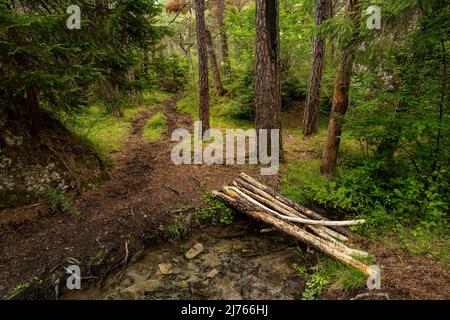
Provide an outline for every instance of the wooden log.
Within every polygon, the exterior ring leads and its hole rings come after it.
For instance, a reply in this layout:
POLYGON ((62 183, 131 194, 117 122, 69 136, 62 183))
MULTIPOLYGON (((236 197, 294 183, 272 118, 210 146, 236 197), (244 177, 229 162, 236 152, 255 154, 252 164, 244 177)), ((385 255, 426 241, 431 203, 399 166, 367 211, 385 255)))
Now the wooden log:
MULTIPOLYGON (((236 179, 234 183, 252 192, 257 194, 262 197, 263 197, 272 203, 276 204, 288 211, 293 215, 302 218, 308 218, 304 214, 289 206, 272 196, 266 192, 248 183, 241 179, 236 179)), ((325 233, 329 236, 336 239, 340 241, 347 241, 348 239, 347 237, 325 226, 318 226, 312 231, 316 232, 325 233)), ((326 235, 322 237, 327 238, 326 235)))
POLYGON ((335 249, 329 245, 322 239, 307 232, 298 226, 294 224, 258 210, 239 196, 233 189, 228 189, 229 195, 222 192, 213 191, 214 195, 229 205, 255 219, 273 226, 278 230, 287 234, 321 251, 327 255, 345 264, 350 265, 368 275, 375 276, 375 272, 365 264, 355 259, 347 254, 335 249))
MULTIPOLYGON (((288 220, 287 217, 279 214, 275 211, 258 202, 250 196, 246 194, 241 190, 237 188, 231 187, 225 187, 224 190, 230 194, 234 193, 239 195, 243 199, 245 199, 249 203, 259 210, 273 215, 284 220, 288 220)), ((335 239, 326 237, 322 237, 326 244, 341 251, 353 256, 362 256, 367 257, 368 253, 358 250, 349 248, 340 242, 335 239)), ((313 226, 317 228, 319 226, 313 226)), ((319 234, 323 236, 323 233, 319 234)))
MULTIPOLYGON (((265 208, 267 211, 281 219, 293 222, 295 222, 307 225, 331 226, 340 226, 359 225, 365 223, 365 220, 356 220, 342 221, 318 220, 306 219, 302 218, 283 215, 266 207, 265 208)), ((236 187, 226 187, 229 188, 234 188, 234 191, 240 195, 256 205, 258 205, 257 201, 246 195, 236 187)))
MULTIPOLYGON (((366 257, 370 255, 368 253, 360 250, 350 248, 345 245, 329 235, 324 231, 324 227, 320 226, 310 225, 305 225, 305 227, 313 232, 318 236, 326 240, 330 245, 343 252, 352 256, 361 256, 366 257)), ((272 209, 284 214, 291 216, 294 216, 290 211, 283 208, 279 206, 275 203, 266 199, 243 188, 237 190, 241 192, 257 201, 261 202, 264 206, 258 206, 265 212, 267 208, 265 206, 271 207, 272 209)))
MULTIPOLYGON (((273 196, 275 198, 298 211, 311 218, 321 220, 330 220, 314 211, 304 207, 293 201, 287 198, 253 178, 242 172, 240 173, 240 177, 249 183, 266 192, 273 196)), ((330 226, 330 228, 344 235, 348 236, 349 232, 345 228, 341 227, 334 226, 330 226)))

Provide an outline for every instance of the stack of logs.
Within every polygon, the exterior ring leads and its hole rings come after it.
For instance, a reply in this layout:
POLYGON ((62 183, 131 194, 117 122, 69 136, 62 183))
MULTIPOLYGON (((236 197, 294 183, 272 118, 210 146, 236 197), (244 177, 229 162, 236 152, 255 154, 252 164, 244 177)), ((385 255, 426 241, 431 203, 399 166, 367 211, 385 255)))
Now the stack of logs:
POLYGON ((270 188, 242 172, 239 178, 234 181, 232 186, 224 186, 221 191, 213 191, 213 194, 230 206, 257 220, 261 221, 313 247, 331 257, 346 264, 353 266, 368 275, 373 276, 375 272, 369 266, 354 258, 356 256, 367 257, 368 253, 363 251, 351 248, 344 244, 348 239, 348 232, 342 227, 363 224, 365 220, 335 221, 330 221, 318 213, 302 206, 284 197, 270 188))

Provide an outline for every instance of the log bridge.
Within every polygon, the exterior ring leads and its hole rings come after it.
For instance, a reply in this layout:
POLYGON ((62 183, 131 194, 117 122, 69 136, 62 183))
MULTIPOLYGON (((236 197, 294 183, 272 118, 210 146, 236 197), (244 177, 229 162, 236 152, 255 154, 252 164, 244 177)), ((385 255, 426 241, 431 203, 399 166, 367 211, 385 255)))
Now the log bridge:
POLYGON ((370 256, 367 252, 349 247, 344 243, 349 241, 346 226, 361 225, 365 220, 332 221, 318 213, 302 206, 286 198, 272 189, 242 172, 231 186, 225 186, 219 191, 212 191, 213 195, 231 207, 259 221, 263 222, 284 233, 324 253, 330 257, 355 268, 370 276, 375 276, 375 271, 354 257, 365 257, 370 256))

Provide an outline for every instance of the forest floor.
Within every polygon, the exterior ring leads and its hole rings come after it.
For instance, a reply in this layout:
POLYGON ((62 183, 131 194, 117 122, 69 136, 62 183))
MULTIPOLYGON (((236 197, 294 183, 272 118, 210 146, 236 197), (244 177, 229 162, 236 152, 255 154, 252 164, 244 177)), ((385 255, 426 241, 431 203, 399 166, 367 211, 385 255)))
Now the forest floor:
MULTIPOLYGON (((64 267, 77 262, 82 268, 84 278, 98 289, 78 292, 67 298, 145 298, 149 299, 172 298, 214 298, 219 299, 236 298, 295 299, 305 287, 305 281, 290 267, 302 256, 303 261, 310 259, 315 253, 276 232, 261 235, 255 222, 241 219, 231 226, 223 227, 204 226, 192 231, 188 238, 179 242, 170 241, 169 229, 180 216, 187 225, 194 225, 195 215, 183 209, 201 207, 203 194, 230 182, 242 171, 254 176, 259 176, 259 167, 246 165, 232 166, 183 165, 175 166, 169 157, 174 143, 170 142, 170 133, 177 128, 192 128, 193 119, 188 115, 177 111, 176 104, 181 96, 175 96, 167 99, 156 108, 140 111, 134 118, 128 140, 123 147, 112 155, 115 165, 109 180, 97 190, 85 193, 76 200, 79 214, 55 214, 46 205, 37 205, 3 211, 0 215, 0 298, 51 298, 59 295, 66 285, 62 281, 67 276, 64 267), (160 141, 148 142, 142 136, 146 121, 160 111, 165 115, 167 126, 164 136, 160 141), (196 242, 202 242, 206 251, 195 261, 187 261, 182 254, 196 242), (169 264, 173 270, 161 275, 160 264, 169 264), (214 268, 219 273, 211 277, 214 268)), ((374 255, 382 273, 382 291, 391 299, 449 299, 450 272, 446 266, 425 255, 415 256, 400 248, 393 248, 383 243, 354 238, 355 242, 374 255)), ((325 299, 347 299, 368 291, 363 285, 353 290, 347 291, 331 287, 323 290, 319 297, 325 299)), ((279 185, 279 176, 275 175, 263 181, 275 188, 279 185)), ((295 139, 288 136, 284 140, 286 144, 293 143, 295 139)), ((377 298, 370 293, 367 298, 377 298)))

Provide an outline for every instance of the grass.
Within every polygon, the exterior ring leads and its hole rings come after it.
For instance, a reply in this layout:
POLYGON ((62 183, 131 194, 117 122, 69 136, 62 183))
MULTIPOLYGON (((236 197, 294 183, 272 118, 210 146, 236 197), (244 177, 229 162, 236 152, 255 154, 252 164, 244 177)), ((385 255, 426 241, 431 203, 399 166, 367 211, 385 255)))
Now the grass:
POLYGON ((409 253, 413 255, 425 255, 430 256, 450 267, 450 237, 448 233, 444 234, 436 231, 424 230, 420 228, 411 228, 398 226, 394 234, 385 235, 379 239, 387 246, 393 249, 404 249, 409 253))
MULTIPOLYGON (((249 129, 254 127, 253 121, 235 119, 226 115, 226 111, 234 101, 227 97, 211 96, 210 107, 211 127, 218 129, 233 129, 237 128, 244 129, 249 129)), ((190 93, 178 101, 176 107, 177 107, 177 111, 188 114, 195 120, 199 120, 198 107, 199 105, 198 98, 194 92, 190 90, 190 93)))
POLYGON ((360 271, 350 266, 344 265, 334 260, 323 255, 319 255, 317 259, 317 263, 309 269, 297 263, 292 264, 293 269, 302 277, 306 280, 304 292, 301 292, 302 299, 307 300, 313 300, 326 288, 339 291, 348 291, 361 286, 366 282, 367 276, 360 271))
POLYGON ((169 93, 157 91, 143 93, 142 103, 132 103, 128 101, 123 107, 124 118, 120 118, 113 116, 106 112, 102 106, 98 105, 94 105, 86 109, 82 112, 72 117, 68 124, 69 129, 74 133, 88 142, 106 159, 111 152, 120 150, 126 141, 132 126, 131 123, 132 119, 136 117, 138 113, 150 109, 169 97, 169 93))
POLYGON ((183 98, 178 101, 176 105, 176 108, 178 112, 185 113, 191 116, 194 120, 198 120, 199 116, 198 111, 198 99, 196 95, 192 91, 183 98))
POLYGON ((53 188, 50 188, 46 193, 44 198, 46 203, 50 206, 53 212, 60 212, 74 214, 80 213, 73 199, 70 195, 65 195, 60 191, 53 188))
POLYGON ((126 140, 132 124, 125 118, 118 118, 107 113, 99 106, 92 106, 80 114, 74 116, 73 123, 69 124, 70 129, 93 145, 100 154, 105 155, 114 151, 118 151, 126 140))
POLYGON ((210 193, 206 193, 203 195, 202 202, 203 206, 199 208, 196 208, 195 213, 201 220, 207 223, 215 224, 219 224, 229 225, 233 223, 234 217, 234 211, 229 207, 210 193))
POLYGON ((167 230, 171 239, 180 241, 188 232, 188 227, 185 222, 178 218, 177 218, 172 224, 167 227, 167 230))
POLYGON ((144 128, 143 136, 147 141, 152 142, 159 140, 162 136, 166 128, 166 119, 163 113, 159 112, 150 119, 147 122, 144 128))

